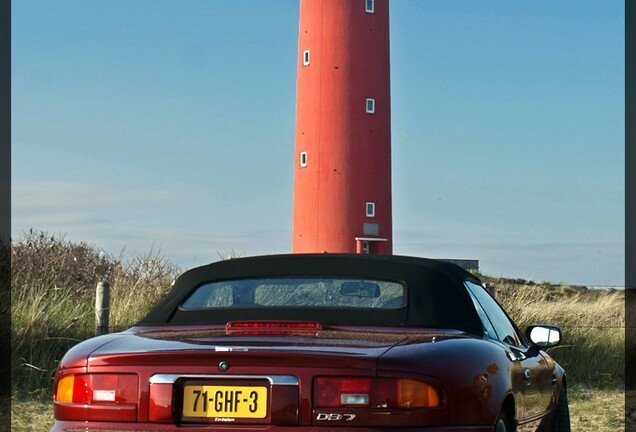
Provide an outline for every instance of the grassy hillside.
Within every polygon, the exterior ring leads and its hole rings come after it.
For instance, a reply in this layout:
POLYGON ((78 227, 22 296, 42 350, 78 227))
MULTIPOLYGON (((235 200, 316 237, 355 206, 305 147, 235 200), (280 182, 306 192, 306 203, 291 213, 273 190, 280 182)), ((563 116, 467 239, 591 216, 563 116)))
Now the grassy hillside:
MULTIPOLYGON (((152 253, 127 261, 105 254, 92 245, 68 241, 39 232, 31 232, 12 244, 12 386, 15 397, 34 396, 50 397, 53 376, 58 362, 69 347, 94 335, 94 293, 97 282, 106 278, 111 284, 111 330, 123 329, 135 323, 163 297, 180 271, 175 265, 152 253)), ((564 343, 549 353, 567 369, 571 386, 582 388, 616 388, 622 386, 624 379, 624 293, 620 291, 600 291, 577 287, 537 284, 530 281, 492 278, 481 276, 521 328, 533 323, 548 323, 562 326, 564 333, 564 343)))

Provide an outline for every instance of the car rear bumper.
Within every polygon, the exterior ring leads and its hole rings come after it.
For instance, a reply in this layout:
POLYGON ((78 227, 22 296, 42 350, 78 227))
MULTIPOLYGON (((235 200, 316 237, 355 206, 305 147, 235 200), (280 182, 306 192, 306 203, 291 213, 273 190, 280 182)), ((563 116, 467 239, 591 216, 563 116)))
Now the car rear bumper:
POLYGON ((217 432, 236 432, 240 431, 267 432, 323 432, 327 431, 332 432, 383 432, 387 430, 395 432, 492 432, 494 426, 454 426, 423 428, 368 428, 297 426, 248 426, 242 425, 223 427, 213 426, 207 427, 195 426, 191 427, 166 424, 136 423, 91 423, 90 425, 85 422, 55 421, 50 432, 120 432, 124 431, 147 432, 165 431, 196 432, 212 431, 217 432))

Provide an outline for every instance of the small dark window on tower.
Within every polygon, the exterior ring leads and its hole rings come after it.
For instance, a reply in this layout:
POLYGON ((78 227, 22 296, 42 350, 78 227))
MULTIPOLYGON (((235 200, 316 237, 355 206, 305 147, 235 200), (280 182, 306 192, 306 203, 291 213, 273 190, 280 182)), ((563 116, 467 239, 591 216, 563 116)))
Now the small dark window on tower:
POLYGON ((307 167, 307 152, 305 151, 300 153, 300 167, 305 168, 303 167, 307 167))
POLYGON ((374 0, 366 0, 365 5, 365 9, 367 13, 374 13, 374 0))
POLYGON ((303 66, 308 66, 310 63, 310 50, 304 50, 303 53, 303 66))
POLYGON ((366 205, 366 216, 369 217, 375 217, 375 213, 376 211, 374 202, 367 202, 366 205))
POLYGON ((366 112, 369 113, 374 113, 375 111, 375 99, 369 98, 367 98, 366 101, 366 112))
POLYGON ((369 254, 370 252, 370 246, 368 241, 364 241, 362 244, 362 254, 369 254))

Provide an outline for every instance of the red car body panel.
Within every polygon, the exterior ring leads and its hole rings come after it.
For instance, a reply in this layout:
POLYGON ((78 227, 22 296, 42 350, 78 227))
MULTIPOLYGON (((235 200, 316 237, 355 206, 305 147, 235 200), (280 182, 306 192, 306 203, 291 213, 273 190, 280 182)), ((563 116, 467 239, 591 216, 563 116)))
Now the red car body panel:
MULTIPOLYGON (((499 414, 504 410, 517 425, 517 431, 550 431, 564 376, 562 369, 545 353, 532 344, 514 349, 491 338, 458 328, 425 328, 406 325, 348 325, 326 324, 313 334, 287 335, 270 334, 265 330, 249 334, 230 334, 223 323, 186 324, 164 323, 148 324, 143 322, 125 332, 97 337, 81 343, 71 349, 60 363, 56 376, 56 387, 65 377, 91 375, 136 376, 135 397, 115 404, 115 391, 93 388, 95 401, 78 403, 55 396, 55 422, 52 431, 193 431, 280 430, 327 431, 369 431, 390 428, 395 431, 491 431, 499 414), (426 383, 439 397, 439 401, 429 407, 393 407, 384 405, 321 407, 316 402, 317 377, 389 381, 426 383), (213 385, 245 388, 262 387, 267 392, 268 408, 266 415, 258 418, 212 417, 208 419, 185 416, 186 388, 206 390, 213 385), (532 380, 524 380, 524 373, 532 375, 532 380)), ((461 277, 475 278, 453 269, 461 277)), ((286 257, 284 261, 299 259, 286 257)))

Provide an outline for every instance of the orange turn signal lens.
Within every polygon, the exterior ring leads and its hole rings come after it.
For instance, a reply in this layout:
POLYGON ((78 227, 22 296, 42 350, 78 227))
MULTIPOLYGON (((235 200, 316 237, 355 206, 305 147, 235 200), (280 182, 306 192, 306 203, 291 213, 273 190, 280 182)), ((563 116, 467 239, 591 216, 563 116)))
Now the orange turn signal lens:
POLYGON ((55 396, 55 401, 63 403, 72 403, 73 401, 74 375, 70 375, 62 378, 58 381, 57 388, 55 396))
POLYGON ((397 402, 400 407, 408 408, 415 407, 436 407, 441 405, 439 393, 434 387, 426 383, 419 381, 404 379, 398 381, 398 393, 397 402))

